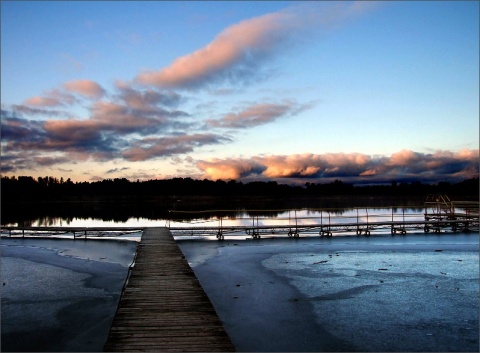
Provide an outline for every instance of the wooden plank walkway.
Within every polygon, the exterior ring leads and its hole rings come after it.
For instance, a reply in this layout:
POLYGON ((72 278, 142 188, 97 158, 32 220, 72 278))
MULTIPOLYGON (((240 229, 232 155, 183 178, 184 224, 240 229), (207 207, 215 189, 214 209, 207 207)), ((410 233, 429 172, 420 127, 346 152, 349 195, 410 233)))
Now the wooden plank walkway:
POLYGON ((118 306, 107 341, 103 351, 177 351, 202 352, 235 350, 218 317, 214 308, 175 241, 167 228, 146 228, 137 249, 135 264, 118 306))

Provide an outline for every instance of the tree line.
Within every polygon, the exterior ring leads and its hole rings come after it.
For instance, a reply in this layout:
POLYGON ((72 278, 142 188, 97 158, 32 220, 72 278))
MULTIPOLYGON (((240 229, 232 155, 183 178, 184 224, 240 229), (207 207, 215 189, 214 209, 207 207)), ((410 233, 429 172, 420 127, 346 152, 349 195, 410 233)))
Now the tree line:
POLYGON ((468 199, 478 200, 479 190, 479 178, 470 179, 457 183, 442 182, 437 184, 425 184, 420 182, 402 183, 392 182, 386 185, 380 185, 358 186, 337 180, 330 183, 312 183, 308 182, 303 185, 294 185, 280 184, 275 181, 256 181, 245 183, 234 180, 226 181, 220 180, 214 181, 206 179, 200 180, 189 178, 178 178, 142 181, 130 181, 124 178, 106 179, 101 181, 85 182, 74 182, 49 176, 34 178, 30 176, 9 177, 3 176, 1 180, 1 203, 22 202, 57 201, 133 200, 153 200, 168 197, 192 196, 231 197, 257 197, 262 196, 273 198, 333 196, 348 195, 407 196, 425 196, 429 194, 446 194, 452 197, 460 197, 468 199))

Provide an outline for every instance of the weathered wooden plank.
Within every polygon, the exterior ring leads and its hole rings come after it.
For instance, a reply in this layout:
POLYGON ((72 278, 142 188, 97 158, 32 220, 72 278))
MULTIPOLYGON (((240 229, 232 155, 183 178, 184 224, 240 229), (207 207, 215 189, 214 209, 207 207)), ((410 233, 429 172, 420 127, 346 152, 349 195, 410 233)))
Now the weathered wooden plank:
POLYGON ((176 342, 180 345, 181 344, 202 342, 204 343, 208 342, 213 343, 218 343, 218 338, 225 338, 221 335, 209 335, 207 334, 191 336, 186 334, 181 335, 169 334, 166 332, 150 332, 150 334, 147 333, 139 334, 134 333, 127 335, 124 333, 117 335, 117 342, 129 342, 133 344, 140 344, 136 342, 142 342, 141 345, 149 345, 154 342, 157 344, 161 344, 166 342, 165 338, 168 338, 168 343, 176 342))
POLYGON ((120 301, 104 350, 109 351, 167 351, 234 351, 234 348, 217 315, 214 308, 182 253, 167 228, 149 228, 144 231, 141 242, 138 246, 134 267, 120 301))

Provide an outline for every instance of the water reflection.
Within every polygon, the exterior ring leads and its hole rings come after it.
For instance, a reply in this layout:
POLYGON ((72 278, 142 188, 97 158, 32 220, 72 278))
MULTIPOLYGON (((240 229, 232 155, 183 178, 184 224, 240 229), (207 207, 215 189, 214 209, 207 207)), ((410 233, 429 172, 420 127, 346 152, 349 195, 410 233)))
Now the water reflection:
POLYGON ((173 227, 198 226, 240 226, 277 225, 298 225, 315 223, 326 224, 333 220, 344 223, 348 222, 365 221, 397 220, 401 217, 413 217, 417 219, 423 217, 424 208, 420 207, 371 208, 363 207, 335 208, 331 209, 325 208, 319 209, 309 208, 297 209, 251 210, 242 209, 234 210, 198 210, 194 211, 170 210, 153 212, 149 211, 145 214, 129 212, 128 205, 110 205, 114 210, 109 210, 104 213, 100 213, 96 210, 75 214, 75 210, 47 209, 27 210, 23 213, 17 212, 5 217, 8 212, 2 212, 2 226, 39 227, 55 226, 66 227, 116 227, 120 226, 131 227, 158 227, 169 226, 173 227))
POLYGON ((302 217, 324 219, 331 217, 368 217, 373 215, 386 213, 383 217, 391 217, 400 213, 415 214, 424 213, 423 198, 349 197, 271 199, 265 198, 227 199, 204 199, 183 197, 151 202, 145 201, 115 202, 16 203, 2 205, 1 221, 4 226, 94 226, 165 226, 166 221, 183 223, 188 222, 192 223, 213 222, 219 220, 240 222, 239 224, 250 222, 255 218, 266 218, 281 221, 293 218, 293 210, 297 210, 296 219, 300 222, 302 217), (359 209, 363 210, 359 216, 359 209))
MULTIPOLYGON (((101 220, 105 222, 112 221, 119 223, 126 222, 133 218, 152 220, 169 219, 169 210, 182 211, 226 210, 236 210, 225 216, 230 217, 237 217, 238 213, 272 217, 279 212, 275 210, 329 208, 335 213, 341 214, 346 210, 356 207, 376 207, 383 208, 401 205, 407 207, 418 207, 423 205, 424 198, 354 197, 350 196, 334 197, 271 198, 261 197, 235 198, 189 197, 182 196, 182 198, 159 198, 154 201, 142 200, 133 200, 125 201, 119 200, 87 202, 80 202, 2 203, 1 218, 2 225, 17 224, 21 226, 40 225, 48 226, 59 225, 59 221, 66 225, 70 225, 77 220, 101 220)), ((200 217, 207 219, 221 215, 212 211, 212 213, 176 215, 184 219, 192 219, 200 217)))

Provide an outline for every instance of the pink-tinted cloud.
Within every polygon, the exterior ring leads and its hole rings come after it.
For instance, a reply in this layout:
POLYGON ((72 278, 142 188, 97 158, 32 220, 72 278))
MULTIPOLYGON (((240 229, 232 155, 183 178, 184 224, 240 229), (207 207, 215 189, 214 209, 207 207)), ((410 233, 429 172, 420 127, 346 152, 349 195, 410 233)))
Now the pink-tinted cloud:
POLYGON ((49 97, 33 96, 35 97, 28 98, 25 102, 25 104, 30 106, 37 107, 55 107, 63 104, 60 100, 56 98, 49 97))
MULTIPOLYGON (((49 108, 65 106, 69 106, 78 102, 78 100, 71 94, 60 89, 52 89, 44 94, 43 96, 35 96, 27 99, 20 107, 24 107, 25 110, 32 107, 35 108, 49 108)), ((25 113, 32 114, 40 114, 43 112, 40 110, 31 109, 31 110, 25 113)))
POLYGON ((148 71, 140 73, 137 77, 137 81, 143 84, 164 87, 187 87, 200 85, 205 81, 216 79, 216 76, 246 59, 249 53, 255 56, 262 52, 268 51, 277 44, 278 39, 286 35, 288 26, 283 23, 286 19, 286 15, 280 12, 266 15, 241 22, 228 28, 217 36, 210 44, 192 53, 177 59, 168 67, 157 71, 148 71))
POLYGON ((263 174, 269 178, 299 177, 315 176, 322 167, 321 163, 318 159, 318 156, 311 154, 303 154, 301 155, 279 156, 272 156, 256 158, 256 161, 265 165, 266 169, 263 174))
POLYGON ((71 81, 64 83, 62 87, 60 88, 53 89, 47 92, 42 96, 37 96, 31 97, 25 100, 24 104, 18 107, 23 107, 23 111, 28 114, 33 115, 41 114, 45 115, 45 111, 37 108, 51 108, 65 106, 70 106, 78 102, 78 100, 72 93, 81 95, 90 99, 99 99, 107 93, 100 85, 93 81, 89 80, 79 80, 75 81, 71 81))
POLYGON ((247 107, 238 113, 229 113, 222 118, 217 120, 210 119, 206 121, 207 125, 211 127, 232 128, 247 128, 265 124, 274 121, 279 118, 286 116, 292 116, 312 106, 309 104, 299 104, 293 101, 288 101, 288 100, 281 103, 267 103, 255 104, 247 107))
POLYGON ((195 88, 207 84, 222 81, 238 82, 260 73, 259 66, 265 59, 274 55, 294 43, 301 41, 304 30, 331 26, 333 24, 341 22, 355 14, 361 14, 366 6, 359 4, 338 3, 327 8, 313 3, 307 5, 290 7, 280 11, 242 21, 225 29, 214 40, 204 47, 177 59, 169 66, 159 70, 144 71, 137 75, 136 81, 142 84, 160 87, 195 88))
MULTIPOLYGON (((16 111, 10 114, 2 109, 2 151, 4 155, 16 151, 29 151, 34 150, 40 153, 67 155, 82 160, 92 159, 102 161, 108 159, 122 159, 124 154, 129 158, 135 154, 137 159, 142 158, 139 153, 133 153, 139 145, 138 141, 144 141, 146 136, 164 139, 154 147, 148 146, 144 159, 168 156, 185 151, 192 151, 195 147, 229 140, 225 137, 209 138, 201 134, 193 134, 190 140, 183 137, 168 139, 172 134, 190 129, 192 123, 181 121, 177 118, 189 117, 187 113, 169 108, 177 106, 183 97, 173 92, 161 92, 149 89, 140 91, 124 84, 116 86, 120 94, 110 96, 112 100, 97 100, 88 107, 90 113, 88 117, 80 119, 55 110, 23 105, 13 107, 16 111), (19 112, 28 115, 47 115, 50 119, 42 121, 29 120, 16 116, 19 112)), ((77 101, 73 95, 58 89, 47 92, 46 97, 31 98, 28 103, 46 107, 65 105, 77 101)), ((102 89, 92 81, 72 81, 63 86, 71 92, 98 97, 103 94, 102 89)), ((59 158, 49 160, 42 157, 42 159, 31 159, 41 166, 44 161, 55 161, 59 158)))
POLYGON ((79 94, 86 97, 90 99, 99 99, 103 97, 106 91, 97 83, 91 80, 76 80, 74 81, 70 81, 63 84, 64 89, 70 92, 79 94))
POLYGON ((239 179, 254 174, 261 174, 265 168, 251 158, 250 160, 244 159, 227 159, 223 160, 217 159, 213 159, 208 161, 201 161, 197 162, 197 167, 205 173, 205 177, 215 180, 220 179, 226 180, 233 179, 239 179))
POLYGON ((392 154, 389 161, 389 165, 394 166, 406 166, 411 165, 422 158, 422 155, 418 153, 408 150, 402 150, 402 151, 392 154))
POLYGON ((326 180, 339 179, 349 182, 363 183, 374 182, 389 182, 395 180, 423 180, 428 182, 458 180, 477 177, 479 172, 479 150, 464 150, 457 152, 439 151, 432 154, 427 154, 405 150, 386 157, 377 157, 356 153, 347 154, 343 153, 283 155, 254 157, 250 159, 216 159, 209 161, 197 161, 197 167, 204 172, 204 177, 213 179, 224 178, 239 179, 260 178, 277 180, 281 179, 326 180))

